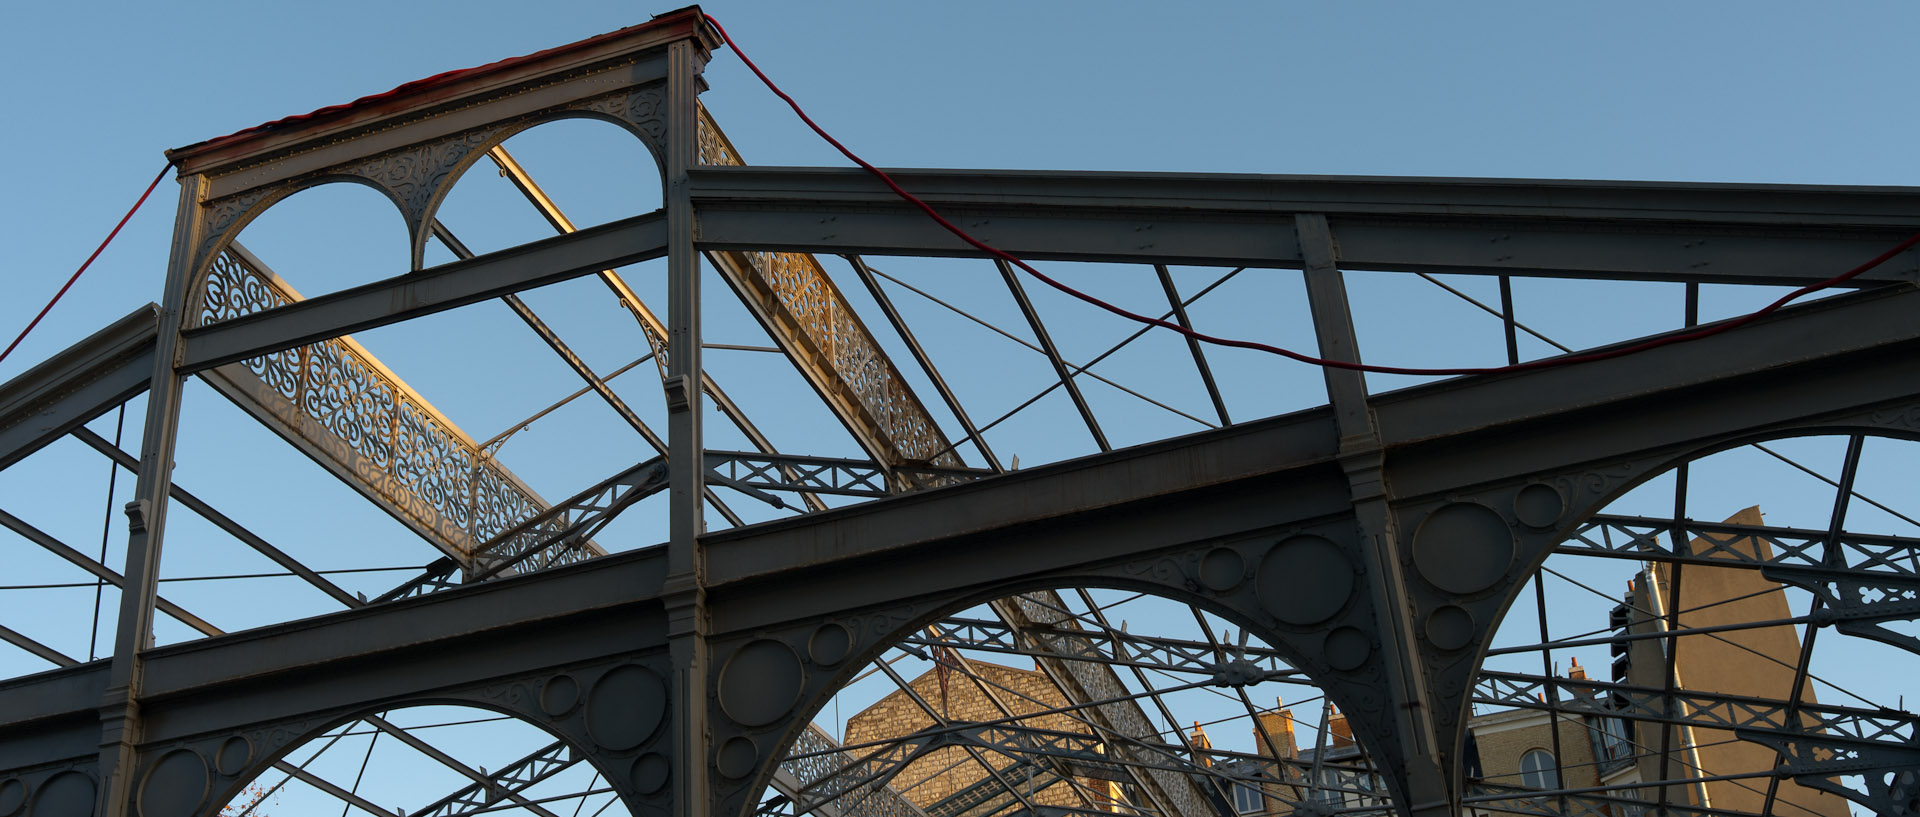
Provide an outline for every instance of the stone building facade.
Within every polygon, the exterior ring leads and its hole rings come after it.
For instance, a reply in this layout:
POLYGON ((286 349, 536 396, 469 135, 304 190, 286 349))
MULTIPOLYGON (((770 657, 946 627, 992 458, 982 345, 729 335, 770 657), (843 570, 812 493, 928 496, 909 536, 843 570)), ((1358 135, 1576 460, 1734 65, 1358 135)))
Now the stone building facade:
MULTIPOLYGON (((1662 779, 1657 746, 1674 746, 1665 774, 1671 803, 1758 813, 1765 802, 1765 787, 1738 780, 1697 779, 1772 768, 1773 751, 1724 731, 1516 708, 1473 716, 1466 759, 1471 784, 1539 789, 1610 789, 1616 797, 1651 801, 1660 795, 1635 783, 1662 779)), ((1256 713, 1252 743, 1265 761, 1242 761, 1230 774, 1250 781, 1226 785, 1217 774, 1194 777, 1220 811, 1246 817, 1285 817, 1297 811, 1291 803, 1312 802, 1330 809, 1371 807, 1383 801, 1344 716, 1332 711, 1323 741, 1310 717, 1301 735, 1293 712, 1276 702, 1276 708, 1256 713), (1313 786, 1302 771, 1321 750, 1327 763, 1363 770, 1313 786)), ((1066 706, 1065 697, 1043 672, 973 660, 977 681, 956 670, 929 671, 910 682, 911 694, 896 690, 847 721, 845 742, 853 745, 899 738, 935 724, 934 712, 947 722, 991 722, 1066 706)), ((1668 610, 1678 606, 1680 629, 1788 619, 1793 615, 1780 586, 1751 569, 1689 564, 1676 579, 1671 565, 1661 563, 1639 573, 1610 622, 1619 633, 1646 634, 1661 629, 1668 610)), ((1794 626, 1784 623, 1675 639, 1674 672, 1683 688, 1764 698, 1818 700, 1810 683, 1791 691, 1801 642, 1794 626)), ((933 815, 1017 811, 1020 804, 1001 793, 1004 804, 982 810, 965 799, 1002 791, 986 767, 1002 771, 1015 764, 1007 755, 982 750, 985 766, 957 745, 926 752, 893 780, 891 785, 933 815)), ((1031 776, 1004 775, 1033 805, 1131 813, 1123 780, 1102 778, 1093 764, 1052 763, 1053 773, 1031 776)), ((1647 689, 1665 686, 1668 639, 1645 638, 1623 643, 1610 673, 1611 679, 1647 689)), ((1828 817, 1848 817, 1847 800, 1788 781, 1779 784, 1775 812, 1828 817)), ((1691 553, 1729 558, 1728 550, 1766 559, 1769 543, 1751 537, 1726 541, 1693 540, 1691 553)), ((1015 725, 1079 734, 1093 731, 1065 713, 1018 718, 1015 725)), ((1727 524, 1762 525, 1762 514, 1756 506, 1733 515, 1727 524)), ((1197 723, 1186 741, 1205 750, 1212 743, 1197 723)), ((1573 683, 1589 679, 1576 659, 1565 677, 1573 683)), ((1623 807, 1612 817, 1638 817, 1652 808, 1623 807)))
MULTIPOLYGON (((932 669, 909 682, 912 694, 897 689, 847 720, 844 742, 851 745, 898 738, 935 725, 935 713, 946 722, 993 722, 1016 716, 1015 726, 1091 735, 1092 730, 1066 714, 1021 715, 1066 707, 1065 697, 1044 673, 975 660, 968 662, 978 681, 957 670, 932 669)), ((998 771, 1034 805, 1110 811, 1120 802, 1119 782, 1074 774, 1027 777, 1004 771, 1015 764, 1012 757, 982 749, 977 760, 964 746, 943 746, 918 757, 893 779, 890 785, 929 813, 942 813, 972 798, 995 794, 1015 807, 1019 802, 1002 794, 988 767, 998 771)), ((1061 763, 1054 768, 1071 769, 1071 764, 1061 763)))

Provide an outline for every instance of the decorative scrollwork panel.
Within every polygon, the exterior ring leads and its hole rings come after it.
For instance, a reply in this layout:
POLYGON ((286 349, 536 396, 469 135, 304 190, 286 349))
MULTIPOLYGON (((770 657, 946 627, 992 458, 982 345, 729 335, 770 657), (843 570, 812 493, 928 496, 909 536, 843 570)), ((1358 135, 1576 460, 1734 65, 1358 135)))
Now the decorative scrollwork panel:
MULTIPOLYGON (((497 461, 482 455, 475 443, 350 338, 343 337, 247 360, 214 370, 213 377, 226 381, 228 394, 298 443, 341 476, 456 558, 466 558, 476 544, 488 541, 547 510, 548 504, 497 461)), ((237 247, 228 249, 211 266, 206 300, 199 316, 204 324, 297 302, 300 295, 237 247)))
MULTIPOLYGON (((822 267, 811 255, 800 253, 744 252, 727 254, 747 280, 742 282, 759 309, 771 317, 776 334, 800 349, 802 356, 827 371, 851 397, 849 409, 857 414, 887 448, 888 465, 924 464, 942 467, 962 466, 940 429, 822 267)), ((700 162, 715 165, 745 164, 704 108, 700 110, 698 137, 700 162)))

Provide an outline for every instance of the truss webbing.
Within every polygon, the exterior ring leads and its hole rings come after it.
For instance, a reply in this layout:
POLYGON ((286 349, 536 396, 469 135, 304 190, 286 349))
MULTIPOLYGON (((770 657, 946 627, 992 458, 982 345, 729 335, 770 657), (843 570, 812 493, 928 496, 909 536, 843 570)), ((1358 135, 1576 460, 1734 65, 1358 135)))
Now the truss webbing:
POLYGON ((824 817, 928 817, 927 813, 883 780, 872 780, 872 762, 855 762, 847 752, 840 751, 838 742, 809 722, 789 752, 798 758, 785 760, 775 769, 772 787, 794 802, 796 813, 811 813, 824 817))
MULTIPOLYGON (((1149 718, 1109 664, 1073 659, 1070 650, 1060 649, 1066 639, 1034 639, 1031 647, 1051 654, 1034 658, 1070 703, 1111 702, 1079 709, 1080 714, 1107 731, 1123 736, 1122 740, 1112 742, 1113 750, 1124 762, 1145 762, 1140 745, 1164 744, 1149 718)), ((1202 817, 1213 814, 1206 795, 1192 777, 1164 770, 1129 766, 1129 771, 1150 799, 1166 804, 1167 817, 1202 817)), ((994 611, 1015 632, 1030 629, 1075 629, 1064 600, 1054 591, 1037 591, 991 603, 994 611)))

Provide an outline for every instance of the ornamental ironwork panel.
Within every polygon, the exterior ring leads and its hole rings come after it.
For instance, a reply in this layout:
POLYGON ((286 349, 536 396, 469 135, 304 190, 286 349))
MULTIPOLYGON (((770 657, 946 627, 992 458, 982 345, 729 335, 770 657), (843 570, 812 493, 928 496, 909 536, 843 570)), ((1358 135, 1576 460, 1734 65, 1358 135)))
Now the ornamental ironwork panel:
MULTIPOLYGON (((549 504, 497 461, 479 451, 475 442, 351 338, 344 336, 219 367, 209 372, 213 385, 453 557, 466 561, 477 543, 489 541, 549 509, 549 504)), ((204 304, 195 322, 202 325, 280 307, 303 299, 297 292, 236 243, 212 262, 204 304)))
MULTIPOLYGON (((781 252, 730 252, 723 255, 740 266, 747 297, 771 313, 778 326, 770 328, 800 349, 802 361, 826 369, 851 399, 852 407, 865 417, 841 419, 867 427, 878 436, 889 465, 922 464, 953 468, 963 466, 938 426, 826 272, 810 254, 781 252)), ((699 113, 698 144, 702 164, 742 166, 744 162, 703 106, 699 113)))

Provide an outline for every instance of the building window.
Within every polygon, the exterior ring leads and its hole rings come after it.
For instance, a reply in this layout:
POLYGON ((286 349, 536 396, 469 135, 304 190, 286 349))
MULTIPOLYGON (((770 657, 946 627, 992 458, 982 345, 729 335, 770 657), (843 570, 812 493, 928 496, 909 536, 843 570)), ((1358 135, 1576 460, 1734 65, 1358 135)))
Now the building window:
POLYGON ((1618 718, 1606 717, 1600 719, 1603 738, 1603 748, 1605 759, 1609 761, 1618 761, 1631 758, 1633 750, 1625 722, 1618 718))
POLYGON ((1556 789, 1560 787, 1554 755, 1546 749, 1532 749, 1522 756, 1520 765, 1522 785, 1533 789, 1556 789))
POLYGON ((1262 793, 1257 786, 1245 783, 1234 783, 1232 789, 1235 812, 1242 814, 1260 813, 1265 810, 1262 793))
POLYGON ((1322 769, 1316 779, 1317 784, 1308 794, 1306 801, 1336 808, 1345 805, 1345 794, 1341 789, 1342 779, 1331 769, 1322 769))
MULTIPOLYGON (((1633 803, 1621 803, 1612 805, 1612 813, 1618 817, 1646 817, 1648 809, 1644 806, 1633 803)), ((1641 799, 1639 789, 1618 789, 1607 792, 1607 795, 1629 801, 1637 801, 1641 799)))

